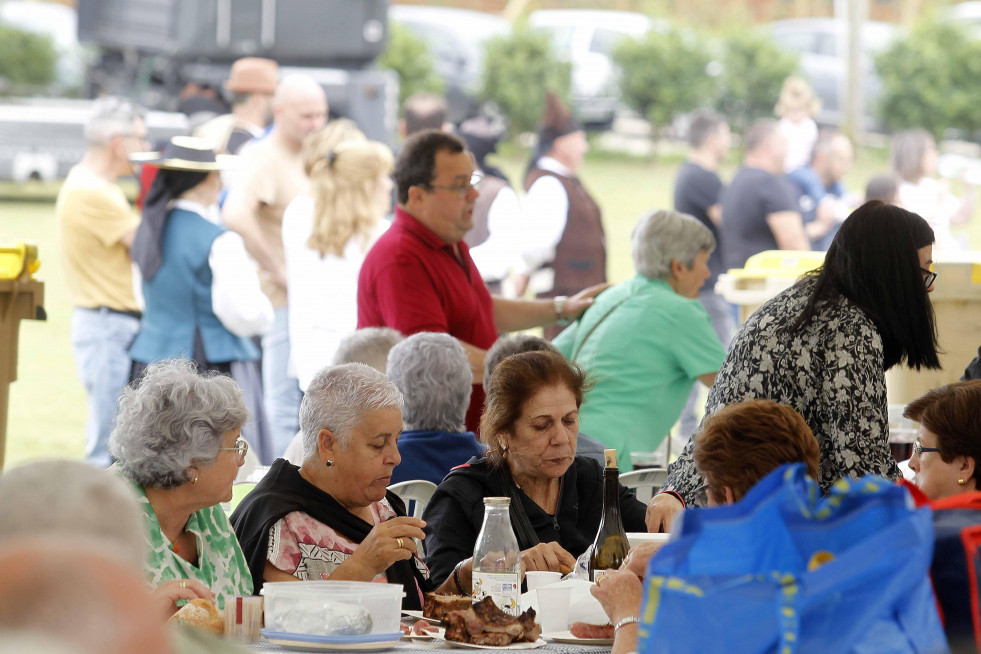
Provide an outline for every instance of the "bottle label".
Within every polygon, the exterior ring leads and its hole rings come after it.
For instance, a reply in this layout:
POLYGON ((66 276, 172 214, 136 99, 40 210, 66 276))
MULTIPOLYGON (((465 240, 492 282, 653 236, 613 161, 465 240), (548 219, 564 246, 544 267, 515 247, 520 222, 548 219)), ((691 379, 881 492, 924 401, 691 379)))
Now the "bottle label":
POLYGON ((600 579, 606 576, 607 570, 603 569, 597 569, 592 571, 592 579, 593 583, 599 583, 600 579))
POLYGON ((520 579, 517 574, 499 573, 489 573, 474 571, 472 575, 472 589, 474 602, 479 602, 485 597, 490 596, 498 607, 506 613, 516 616, 520 614, 520 579))

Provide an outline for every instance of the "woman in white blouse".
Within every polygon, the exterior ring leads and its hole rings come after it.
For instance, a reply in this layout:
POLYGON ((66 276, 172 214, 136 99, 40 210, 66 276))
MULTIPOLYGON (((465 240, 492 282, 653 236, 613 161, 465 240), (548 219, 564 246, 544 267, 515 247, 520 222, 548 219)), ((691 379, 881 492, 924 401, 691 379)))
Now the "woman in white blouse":
POLYGON ((347 121, 335 121, 324 130, 312 136, 304 146, 306 171, 310 178, 310 195, 300 195, 291 202, 284 214, 282 232, 287 272, 292 367, 304 392, 313 376, 330 362, 341 339, 357 328, 357 279, 366 253, 389 224, 381 218, 390 211, 392 183, 389 176, 393 166, 393 155, 386 145, 368 140, 347 121))

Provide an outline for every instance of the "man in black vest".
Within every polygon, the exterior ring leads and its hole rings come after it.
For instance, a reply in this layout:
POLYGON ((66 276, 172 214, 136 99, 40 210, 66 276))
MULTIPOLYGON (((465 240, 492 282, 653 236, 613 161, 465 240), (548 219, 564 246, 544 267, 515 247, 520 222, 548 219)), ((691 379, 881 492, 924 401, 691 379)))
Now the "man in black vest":
MULTIPOLYGON (((576 176, 589 147, 582 127, 576 122, 568 108, 552 92, 546 92, 545 112, 538 133, 539 140, 525 177, 526 200, 525 215, 526 246, 522 254, 532 274, 531 287, 538 297, 563 299, 583 288, 606 282, 606 261, 605 238, 599 207, 576 176)), ((561 327, 545 328, 545 338, 553 338, 561 331, 561 327)))

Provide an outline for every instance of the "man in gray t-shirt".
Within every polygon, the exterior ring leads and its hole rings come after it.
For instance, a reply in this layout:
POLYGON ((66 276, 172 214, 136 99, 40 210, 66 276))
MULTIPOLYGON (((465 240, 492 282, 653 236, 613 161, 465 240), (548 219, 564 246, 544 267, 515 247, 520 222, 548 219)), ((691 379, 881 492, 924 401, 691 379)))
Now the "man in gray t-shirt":
POLYGON ((805 232, 794 193, 781 172, 787 147, 786 140, 774 120, 764 119, 755 122, 747 131, 744 140, 746 150, 742 166, 722 196, 722 217, 721 234, 724 269, 742 268, 749 257, 765 250, 811 250, 811 244, 805 232))

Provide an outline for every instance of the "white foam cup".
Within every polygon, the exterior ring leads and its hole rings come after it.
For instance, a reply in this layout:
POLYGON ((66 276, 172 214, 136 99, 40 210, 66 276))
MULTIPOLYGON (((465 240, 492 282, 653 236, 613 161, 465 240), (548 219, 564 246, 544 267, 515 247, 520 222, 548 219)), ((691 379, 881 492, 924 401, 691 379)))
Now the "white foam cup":
POLYGON ((543 633, 563 632, 569 629, 569 608, 572 588, 568 586, 537 587, 539 614, 539 622, 543 633))

